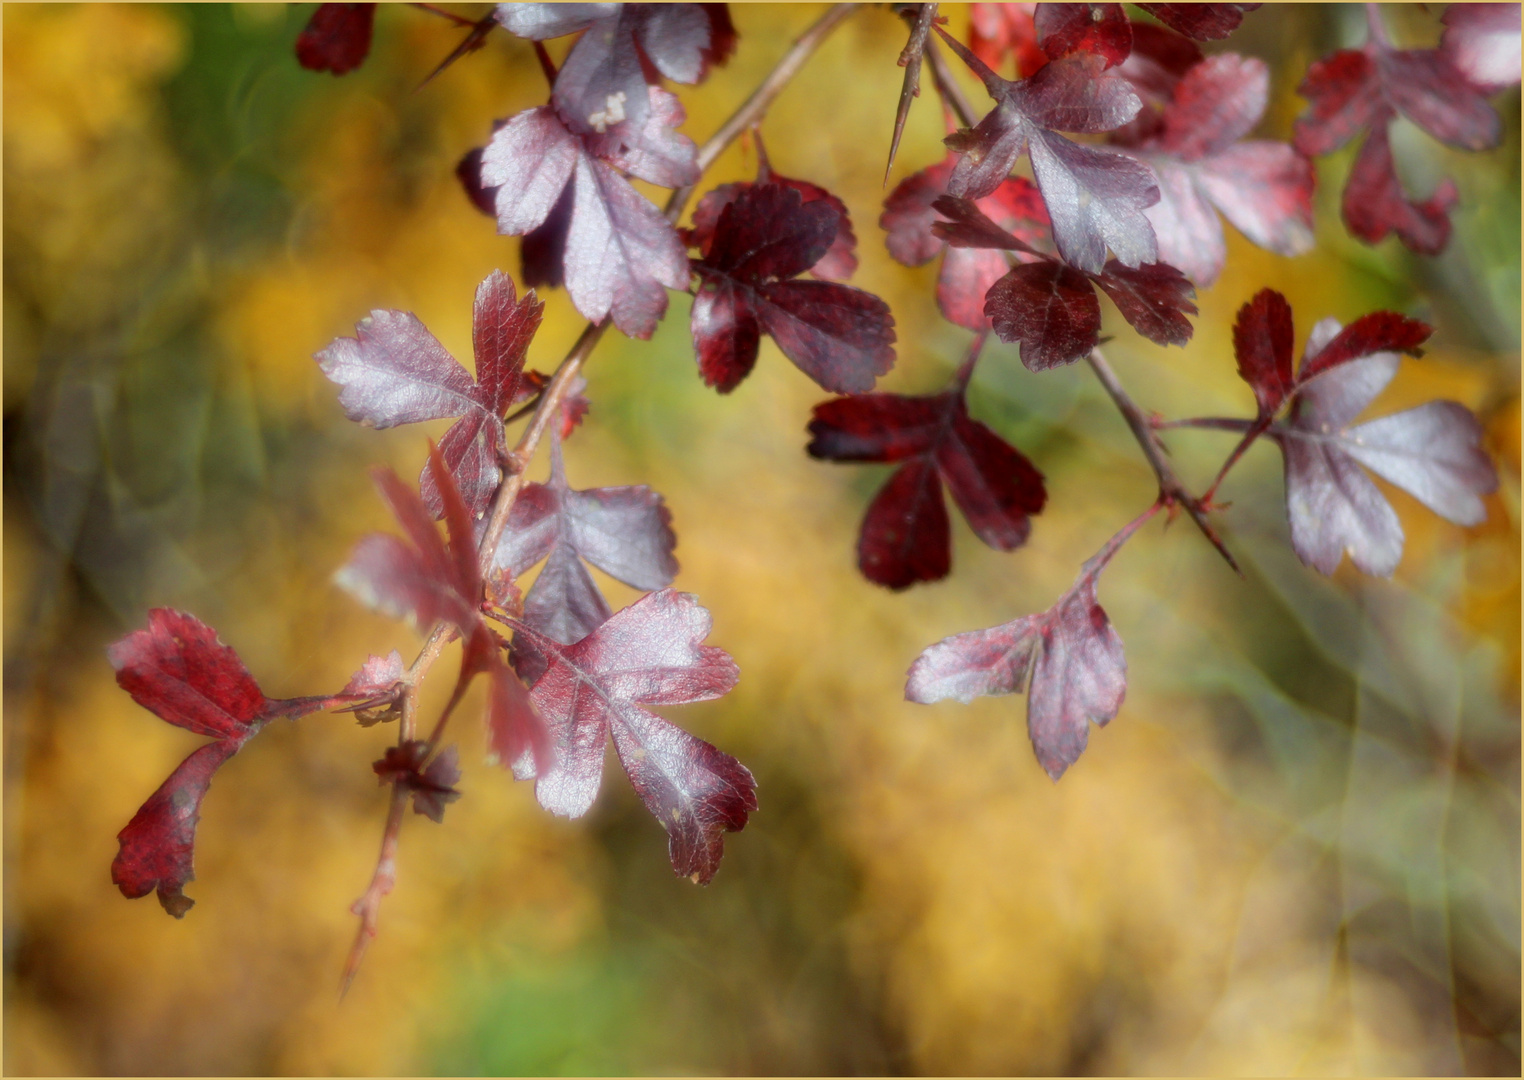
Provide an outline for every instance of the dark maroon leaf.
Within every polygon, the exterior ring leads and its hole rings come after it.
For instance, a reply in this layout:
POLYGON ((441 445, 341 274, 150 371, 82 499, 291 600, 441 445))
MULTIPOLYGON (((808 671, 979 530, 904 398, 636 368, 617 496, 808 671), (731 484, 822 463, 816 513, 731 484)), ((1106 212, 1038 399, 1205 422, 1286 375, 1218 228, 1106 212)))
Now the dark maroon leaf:
POLYGON ((319 5, 296 41, 296 55, 302 67, 316 71, 328 71, 336 75, 342 75, 360 66, 370 51, 376 3, 325 3, 319 5))
MULTIPOLYGON (((932 205, 942 195, 957 159, 951 154, 945 160, 904 179, 886 199, 880 221, 891 256, 906 266, 918 266, 943 253, 943 262, 938 276, 937 303, 944 317, 961 326, 977 331, 989 326, 984 313, 985 294, 1009 269, 1009 261, 997 251, 947 247, 947 242, 933 232, 933 225, 942 219, 932 205)), ((975 202, 979 209, 1001 229, 1034 248, 1047 242, 1048 214, 1034 185, 1024 178, 1014 177, 1003 182, 993 193, 975 202)), ((1023 261, 1032 257, 1022 253, 1016 256, 1023 261)))
POLYGON ((1029 370, 1040 371, 1071 362, 1083 356, 1098 344, 1101 321, 1100 307, 1089 279, 1076 269, 1053 261, 1016 266, 991 288, 984 309, 1000 339, 1020 343, 1020 359, 1029 370))
MULTIPOLYGON (((648 339, 667 306, 666 288, 686 288, 689 265, 680 239, 666 218, 609 165, 590 152, 587 142, 568 130, 549 107, 541 107, 518 114, 495 133, 483 156, 482 184, 498 188, 496 204, 499 233, 522 236, 544 225, 568 188, 572 193, 565 242, 564 282, 579 313, 596 321, 612 314, 615 325, 630 336, 648 339)), ((633 155, 625 159, 627 168, 657 166, 651 176, 666 176, 667 159, 661 153, 633 155)))
POLYGON ((1444 250, 1451 233, 1450 211, 1459 199, 1453 180, 1444 177, 1427 200, 1409 199, 1398 179, 1391 152, 1387 127, 1381 125, 1368 135, 1349 173, 1341 202, 1341 215, 1352 234, 1373 245, 1394 231, 1403 244, 1416 253, 1434 255, 1444 250))
POLYGON ((1296 125, 1296 148, 1309 156, 1330 153, 1364 132, 1368 136, 1349 178, 1343 198, 1344 219, 1352 232, 1371 243, 1393 231, 1412 249, 1427 254, 1437 253, 1448 239, 1447 213, 1455 198, 1453 185, 1446 179, 1429 200, 1416 204, 1406 197, 1393 167, 1386 129, 1399 113, 1442 142, 1464 149, 1479 150, 1496 146, 1501 136, 1500 118, 1487 102, 1485 91, 1470 82, 1445 49, 1398 50, 1372 37, 1361 50, 1342 50, 1314 63, 1298 90, 1311 104, 1296 125))
MULTIPOLYGON (((1490 460, 1478 447, 1482 430, 1470 412, 1455 402, 1437 401, 1357 426, 1348 426, 1387 385, 1397 370, 1400 358, 1396 352, 1379 352, 1333 367, 1302 385, 1295 395, 1290 421, 1273 429, 1285 457, 1287 501, 1293 547, 1304 563, 1330 575, 1346 551, 1357 568, 1371 575, 1390 576, 1400 559, 1404 537, 1395 511, 1358 466, 1362 465, 1410 493, 1435 512, 1456 524, 1475 525, 1486 519, 1481 496, 1496 489, 1498 478, 1490 460)), ((1303 374, 1360 323, 1340 331, 1336 320, 1320 322, 1310 335, 1303 374)))
POLYGON ((1353 360, 1381 352, 1406 353, 1415 357, 1422 356, 1420 345, 1432 335, 1433 329, 1425 323, 1392 312, 1378 311, 1361 317, 1343 329, 1325 343, 1320 341, 1315 351, 1311 337, 1298 374, 1298 383, 1305 383, 1324 372, 1353 360))
POLYGON ((1455 3, 1447 6, 1443 19, 1446 28, 1440 43, 1440 51, 1473 85, 1487 92, 1494 92, 1519 83, 1521 76, 1521 28, 1520 5, 1516 3, 1455 3))
POLYGON ((139 898, 156 889, 162 906, 169 914, 181 919, 195 902, 183 894, 184 886, 194 879, 193 856, 195 829, 199 819, 200 806, 215 771, 240 748, 247 735, 212 742, 192 752, 143 805, 118 836, 120 849, 112 864, 112 880, 127 898, 139 898))
POLYGON ((1244 14, 1260 7, 1259 3, 1176 3, 1144 3, 1137 5, 1184 36, 1199 41, 1213 41, 1226 38, 1240 25, 1244 14))
POLYGON ((574 187, 568 184, 542 224, 523 234, 520 249, 521 269, 525 286, 530 288, 563 286, 567 242, 572 216, 574 187))
POLYGON ((1194 289, 1188 279, 1175 267, 1163 264, 1147 264, 1131 269, 1114 260, 1109 260, 1103 273, 1091 277, 1108 296, 1129 324, 1139 333, 1158 344, 1183 346, 1192 338, 1193 329, 1185 315, 1198 313, 1193 301, 1194 289))
POLYGON ((536 772, 524 758, 515 764, 515 775, 536 778, 536 794, 542 806, 557 814, 578 818, 590 808, 600 785, 605 748, 610 732, 620 761, 642 801, 669 833, 669 850, 674 872, 706 885, 712 878, 723 855, 723 831, 740 831, 757 806, 754 778, 741 763, 641 707, 712 700, 730 691, 739 677, 734 661, 722 649, 701 645, 712 625, 708 612, 691 595, 665 589, 649 594, 613 616, 577 644, 566 645, 528 630, 549 664, 530 695, 550 725, 559 755, 555 766, 536 772))
POLYGON ((847 207, 839 198, 815 184, 781 175, 772 170, 760 133, 755 131, 754 138, 759 160, 756 183, 744 181, 721 185, 705 195, 694 210, 692 227, 685 233, 688 246, 699 248, 702 255, 708 257, 721 212, 743 193, 759 185, 776 184, 796 191, 804 204, 823 200, 840 214, 836 235, 827 250, 808 270, 811 275, 822 280, 844 282, 855 272, 858 262, 855 252, 856 241, 847 207))
POLYGON ((451 745, 425 764, 428 743, 423 740, 408 740, 400 745, 388 747, 382 759, 373 762, 373 768, 383 784, 400 782, 412 795, 414 812, 441 824, 445 806, 460 799, 460 792, 453 787, 460 779, 457 749, 451 745))
POLYGON ((750 186, 724 204, 709 235, 706 257, 693 266, 701 279, 690 318, 697 356, 705 381, 728 393, 754 366, 760 333, 768 333, 787 357, 824 388, 840 392, 865 391, 893 365, 893 321, 886 304, 872 295, 832 282, 787 280, 817 264, 839 234, 840 212, 824 198, 806 203, 797 189, 770 183, 750 186))
POLYGON ((842 461, 903 462, 869 506, 859 538, 859 568, 867 579, 895 590, 945 577, 950 569, 950 526, 942 494, 944 481, 976 534, 995 550, 1010 551, 1024 543, 1030 531, 1030 516, 1041 511, 1047 497, 1042 476, 1026 457, 968 414, 962 387, 939 395, 916 397, 888 394, 869 394, 823 402, 815 407, 808 452, 818 459, 842 461))
POLYGON ((1032 370, 1042 370, 1079 359, 1097 344, 1100 324, 1099 306, 1090 287, 1092 282, 1108 294, 1126 319, 1138 332, 1160 344, 1184 344, 1194 332, 1185 315, 1196 313, 1193 286, 1178 270, 1164 264, 1147 264, 1132 269, 1110 259, 1101 274, 1085 274, 1036 251, 992 222, 971 201, 942 196, 933 203, 934 208, 951 220, 933 224, 933 232, 955 246, 1019 250, 1037 257, 1037 261, 1016 267, 990 287, 984 309, 1002 340, 1020 342, 1022 361, 1032 370))
POLYGON ((1039 3, 1035 12, 1034 23, 1038 43, 1049 58, 1058 59, 1077 53, 1088 53, 1100 56, 1108 68, 1124 62, 1131 51, 1133 38, 1131 23, 1119 3, 1039 3))
POLYGON ((496 188, 484 187, 481 181, 481 166, 484 147, 473 147, 461 158, 456 167, 456 175, 467 197, 477 209, 488 216, 495 217, 496 188))
POLYGON ((1312 165, 1289 145, 1263 141, 1238 142, 1261 120, 1268 98, 1268 70, 1260 60, 1225 53, 1198 63, 1176 82, 1153 135, 1132 142, 1134 155, 1152 166, 1159 179, 1160 200, 1146 212, 1157 237, 1160 261, 1180 269, 1200 285, 1211 284, 1220 273, 1227 255, 1218 210, 1256 244, 1283 255, 1302 254, 1312 246, 1312 165))
POLYGON ((910 669, 905 694, 907 700, 926 704, 950 698, 966 703, 980 696, 1027 692, 1029 734, 1039 763, 1055 782, 1081 755, 1087 745, 1090 721, 1103 726, 1119 712, 1126 690, 1126 664, 1121 640, 1097 600, 1091 560, 1076 583, 1052 608, 1042 614, 1025 616, 993 628, 956 635, 926 648, 910 669))
POLYGON ((1293 339, 1294 332, 1292 311, 1284 296, 1273 289, 1263 289, 1239 310, 1234 328, 1234 346, 1240 375, 1254 391, 1261 418, 1275 414, 1293 390, 1294 383, 1292 367, 1293 339))
POLYGON ((1023 150, 1030 154, 1035 179, 1050 215, 1055 243, 1064 260, 1085 271, 1100 272, 1109 246, 1121 262, 1131 267, 1157 260, 1156 241, 1143 210, 1158 199, 1158 189, 1149 167, 1131 158, 1071 142, 1056 131, 1100 133, 1122 126, 1137 114, 1142 104, 1124 77, 1103 70, 1104 60, 1086 53, 1051 62, 1023 82, 1011 83, 998 76, 945 32, 942 36, 984 82, 997 107, 973 130, 948 137, 948 147, 963 155, 947 184, 949 195, 977 199, 989 194, 1004 181, 1023 150))
POLYGON ((610 608, 583 565, 584 561, 637 589, 654 590, 670 585, 679 568, 672 553, 677 540, 670 526, 671 516, 660 495, 645 486, 614 487, 575 491, 568 487, 558 440, 553 443, 551 474, 546 484, 527 484, 518 496, 492 563, 517 577, 542 560, 547 561, 524 600, 524 619, 532 628, 565 645, 581 640, 609 618, 610 608))

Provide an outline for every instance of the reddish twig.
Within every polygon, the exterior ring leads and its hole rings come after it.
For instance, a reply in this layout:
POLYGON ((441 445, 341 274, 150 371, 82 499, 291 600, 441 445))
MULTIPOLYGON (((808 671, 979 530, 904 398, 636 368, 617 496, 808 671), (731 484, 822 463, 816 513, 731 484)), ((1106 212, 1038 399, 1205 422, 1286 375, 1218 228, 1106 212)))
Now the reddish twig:
MULTIPOLYGON (((540 395, 531 420, 509 456, 509 469, 494 498, 487 527, 477 550, 485 573, 524 481, 525 472, 547 430, 557 416, 581 368, 611 323, 607 320, 589 322, 540 395)), ((707 169, 739 134, 757 121, 824 40, 858 5, 836 4, 804 33, 733 115, 698 150, 696 158, 700 173, 707 169)), ((395 860, 407 788, 395 780, 380 856, 370 886, 351 909, 361 918, 360 930, 345 969, 344 989, 351 983, 374 931, 381 900, 395 884, 395 860)), ((403 677, 403 713, 399 728, 399 745, 415 738, 418 687, 455 633, 451 626, 437 623, 403 677)), ((666 218, 676 224, 698 184, 675 190, 664 209, 666 218)), ((459 690, 433 731, 430 742, 437 742, 459 696, 459 690)))

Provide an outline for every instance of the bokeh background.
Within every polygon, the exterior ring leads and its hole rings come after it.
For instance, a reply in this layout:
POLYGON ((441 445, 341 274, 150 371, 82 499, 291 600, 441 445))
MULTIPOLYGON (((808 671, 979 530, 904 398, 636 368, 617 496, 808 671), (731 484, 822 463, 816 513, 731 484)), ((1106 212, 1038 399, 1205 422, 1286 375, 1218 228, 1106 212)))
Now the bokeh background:
MULTIPOLYGON (((1503 479, 1484 526, 1460 530, 1388 487, 1409 539, 1393 581, 1305 570, 1287 547, 1278 453, 1256 447, 1226 486, 1225 534, 1248 571, 1240 581, 1187 525, 1149 526, 1106 572, 1100 594, 1127 646, 1131 679, 1125 708, 1058 786, 1033 761, 1020 697, 919 708, 901 700, 905 668, 926 643, 1048 607, 1099 543, 1152 500, 1151 474, 1084 366, 1034 375, 993 342, 972 386, 973 411, 1033 457, 1052 495, 1024 550, 993 553, 956 521, 952 578, 891 596, 854 572, 856 525, 885 468, 815 463, 802 452, 810 405, 826 396, 765 342, 756 374, 727 398, 700 384, 680 295, 651 342, 608 335, 586 368, 594 411, 566 449, 573 485, 651 483, 674 511, 683 589, 699 594, 744 675, 728 698, 668 714, 754 769, 762 804, 708 889, 671 875, 663 836, 615 767, 585 820, 556 820, 483 756, 478 726, 460 724, 465 793, 440 826, 410 815, 402 837, 400 880, 354 990, 340 1003, 338 977, 387 801, 369 767, 393 733, 330 714, 273 726, 221 771, 204 806, 189 917, 121 898, 108 878, 118 830, 197 739, 154 718, 116 688, 103 649, 160 604, 190 609, 220 631, 272 696, 332 691, 371 653, 418 646, 407 629, 360 608, 330 580, 360 534, 390 527, 365 471, 376 462, 416 476, 432 426, 377 433, 347 423, 311 356, 373 307, 410 309, 464 359, 474 285, 496 266, 518 276, 517 246, 466 202, 452 168, 492 123, 546 98, 529 45, 500 33, 421 91, 415 88, 462 34, 426 11, 384 6, 368 63, 342 80, 300 70, 291 48, 313 5, 7 6, 4 10, 4 1068, 8 1074, 737 1073, 1501 1073, 1519 1071, 1519 93, 1500 95, 1506 142, 1489 154, 1452 153, 1400 122, 1396 151, 1416 191, 1452 174, 1462 192, 1450 249, 1434 260, 1350 240, 1336 210, 1352 150, 1319 161, 1317 252, 1291 261, 1257 251, 1230 230, 1229 270, 1203 294, 1190 347, 1157 349, 1117 322, 1108 355, 1144 407, 1174 416, 1252 412, 1231 360, 1232 313, 1266 284, 1291 297, 1301 339, 1315 320, 1390 306, 1437 325, 1429 355, 1404 366, 1376 413, 1448 396, 1478 411, 1503 479)), ((855 14, 780 98, 764 126, 774 167, 841 194, 860 238, 857 284, 888 299, 898 323, 899 361, 882 388, 917 393, 943 384, 969 339, 934 310, 934 265, 910 271, 889 260, 876 224, 905 27, 885 6, 855 14)), ((1306 64, 1365 32, 1357 8, 1262 8, 1226 45, 1272 63, 1273 99, 1262 134, 1289 138, 1306 64)), ((822 7, 739 5, 739 52, 700 89, 681 88, 691 136, 707 138, 822 7)), ((929 88, 912 114, 893 180, 941 158, 942 118, 929 88)), ((1168 440, 1183 475, 1203 486, 1229 446, 1220 432, 1179 432, 1168 440)), ((558 289, 530 358, 549 371, 583 325, 558 289)), ((1388 10, 1399 42, 1434 44, 1436 9, 1388 10)), ((736 145, 705 183, 750 176, 756 151, 736 145)), ((967 9, 946 4, 953 33, 967 33, 967 9)), ((617 607, 635 594, 601 578, 617 607)))

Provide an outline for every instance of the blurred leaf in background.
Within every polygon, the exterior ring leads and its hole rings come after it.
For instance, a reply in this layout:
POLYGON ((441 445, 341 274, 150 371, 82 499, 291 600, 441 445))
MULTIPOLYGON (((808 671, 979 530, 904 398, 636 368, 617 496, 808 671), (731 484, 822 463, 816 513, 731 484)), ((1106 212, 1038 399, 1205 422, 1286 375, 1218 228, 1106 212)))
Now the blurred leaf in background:
MULTIPOLYGON (((1451 246, 1434 260, 1350 239, 1337 214, 1352 149, 1318 160, 1317 251, 1283 260, 1230 236, 1228 270, 1206 291, 1188 349, 1156 349, 1117 323, 1109 357, 1145 408, 1174 416, 1247 412, 1228 333, 1236 307, 1265 285, 1289 296, 1299 327, 1392 307, 1437 325, 1427 357, 1406 363, 1376 413, 1448 396, 1478 411, 1503 480, 1483 526, 1463 531, 1394 493, 1409 544, 1394 581, 1312 574, 1287 547, 1278 455, 1257 447, 1225 486, 1227 539, 1248 570, 1240 581, 1188 528, 1151 528, 1126 548, 1100 586, 1134 677, 1123 710, 1056 787, 1031 757, 1020 698, 921 708, 902 701, 904 669, 928 642, 1045 608, 1072 582, 1078 562, 1151 499, 1151 477, 1120 419, 1082 366, 1034 375, 992 341, 970 389, 970 410, 1035 461, 1052 496, 1024 549, 995 553, 955 524, 950 579, 892 595, 854 570, 856 523, 889 467, 837 468, 804 455, 809 408, 825 396, 768 343, 748 383, 720 398, 698 378, 681 295, 649 343, 608 335, 586 368, 593 411, 565 449, 573 487, 650 483, 672 508, 683 590, 698 593, 743 678, 727 698, 683 709, 689 728, 752 766, 762 805, 706 890, 670 875, 663 835, 615 772, 586 820, 555 820, 483 757, 484 739, 463 725, 463 797, 444 824, 407 822, 398 883, 359 981, 341 1006, 336 984, 387 801, 369 766, 391 735, 332 714, 276 725, 220 773, 202 810, 194 910, 182 923, 120 896, 108 879, 117 830, 192 743, 116 689, 103 649, 159 604, 194 610, 238 650, 273 696, 341 686, 367 653, 417 647, 405 630, 352 604, 329 580, 359 534, 386 525, 364 468, 379 461, 411 476, 448 423, 376 433, 348 424, 311 356, 377 306, 414 310, 455 356, 469 353, 472 292, 494 267, 518 277, 518 240, 499 237, 459 190, 454 164, 503 118, 546 99, 530 44, 502 33, 415 93, 463 32, 422 10, 383 6, 367 63, 342 79, 301 70, 291 50, 312 5, 8 6, 4 12, 5 393, 5 1069, 9 1074, 1519 1072, 1519 93, 1503 94, 1504 147, 1465 156, 1394 128, 1394 146, 1416 189, 1451 174, 1461 189, 1451 246)), ((909 270, 889 260, 877 228, 906 27, 885 5, 856 12, 778 100, 764 126, 773 167, 841 196, 860 240, 855 284, 887 299, 897 319, 899 362, 882 389, 926 394, 946 383, 969 339, 936 313, 933 265, 909 270)), ((1306 64, 1364 33, 1358 7, 1261 9, 1221 46, 1270 63, 1273 97, 1260 135, 1288 138, 1306 64)), ((698 91, 678 87, 695 140, 710 135, 823 7, 737 5, 738 53, 698 91)), ((890 183, 942 158, 943 120, 929 88, 911 115, 890 183)), ((552 290, 529 364, 549 370, 583 327, 562 290, 552 290)), ((1182 476, 1203 485, 1227 449, 1219 433, 1175 432, 1169 441, 1182 476)), ((1434 10, 1390 9, 1398 45, 1433 45, 1434 10)), ((755 176, 755 151, 744 140, 722 156, 703 186, 755 176)), ((968 9, 944 4, 950 31, 967 39, 968 9)), ((595 573, 616 608, 638 594, 595 573)))

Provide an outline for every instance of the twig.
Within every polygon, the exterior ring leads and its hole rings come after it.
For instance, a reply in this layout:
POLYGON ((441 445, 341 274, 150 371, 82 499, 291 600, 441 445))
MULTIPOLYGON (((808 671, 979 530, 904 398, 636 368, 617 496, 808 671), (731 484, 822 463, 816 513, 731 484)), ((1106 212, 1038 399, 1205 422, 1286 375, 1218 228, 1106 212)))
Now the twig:
MULTIPOLYGON (((511 468, 498 488, 478 553, 483 573, 488 569, 523 482, 526 469, 551 422, 555 419, 582 366, 611 323, 607 317, 599 323, 589 322, 542 392, 532 419, 509 456, 511 468)), ((833 29, 859 5, 850 3, 835 5, 797 40, 761 84, 695 155, 699 171, 704 172, 740 133, 757 121, 833 29)), ((361 927, 345 969, 344 990, 351 984, 370 939, 374 936, 381 899, 390 892, 395 882, 395 860, 407 788, 395 780, 380 856, 370 886, 351 909, 361 918, 361 927)), ((455 633, 451 626, 436 623, 421 650, 404 675, 399 744, 415 738, 418 687, 455 633)), ((698 183, 674 191, 665 208, 665 216, 675 225, 698 183)), ((445 714, 433 733, 435 741, 441 736, 445 714)))
MULTIPOLYGON (((704 172, 741 133, 761 118, 772 102, 829 34, 860 5, 853 3, 843 3, 835 5, 803 34, 746 101, 697 152, 696 163, 700 173, 704 172)), ((697 186, 696 182, 674 192, 668 202, 665 213, 670 221, 676 221, 697 186)))
POLYGON ((1189 494, 1164 456, 1164 449, 1150 425, 1148 418, 1131 399, 1097 347, 1089 353, 1087 359, 1092 369, 1123 416, 1158 479, 1161 497, 1169 508, 1179 507, 1185 510, 1205 536, 1239 575, 1243 577, 1243 572, 1208 520, 1201 502, 1189 494))
POLYGON ((927 39, 926 57, 931 69, 934 85, 940 97, 951 109, 965 129, 975 127, 978 121, 972 104, 957 84, 945 59, 939 51, 938 43, 933 39, 927 39))
POLYGON ((394 782, 392 796, 380 853, 372 879, 364 894, 351 906, 351 910, 361 921, 355 940, 348 955, 341 981, 340 998, 346 994, 354 979, 370 942, 376 936, 381 900, 391 892, 396 880, 396 857, 401 826, 409 790, 399 782, 394 782))

